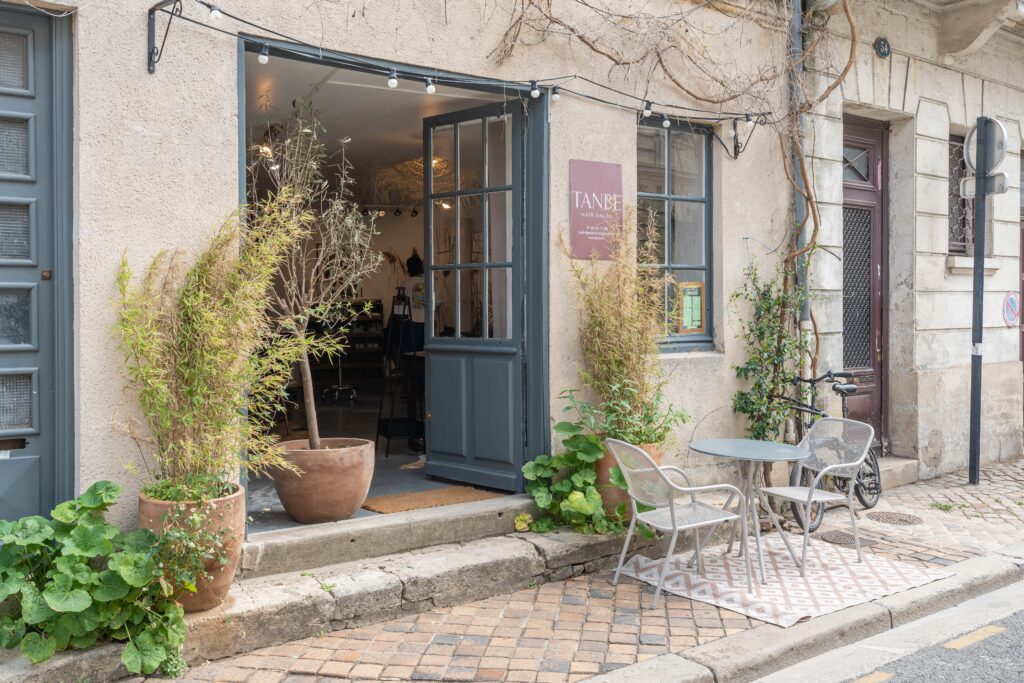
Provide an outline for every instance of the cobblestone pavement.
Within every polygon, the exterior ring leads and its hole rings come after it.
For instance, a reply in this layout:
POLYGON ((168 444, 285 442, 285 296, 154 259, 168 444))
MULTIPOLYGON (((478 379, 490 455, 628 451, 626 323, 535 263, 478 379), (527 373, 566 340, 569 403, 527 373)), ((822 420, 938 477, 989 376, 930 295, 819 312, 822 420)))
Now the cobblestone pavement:
MULTIPOLYGON (((569 579, 453 607, 433 610, 366 627, 337 631, 193 668, 187 675, 190 680, 216 681, 287 682, 390 680, 500 681, 540 683, 576 681, 669 652, 676 652, 748 629, 760 623, 743 615, 668 594, 655 611, 648 608, 652 588, 625 577, 616 588, 610 585, 611 573, 569 579)), ((986 466, 981 487, 966 487, 966 477, 956 474, 886 492, 875 511, 911 513, 921 518, 922 524, 899 526, 872 520, 864 510, 859 513, 859 528, 866 551, 929 566, 948 565, 1024 539, 1024 463, 986 466)), ((833 512, 827 516, 818 537, 830 531, 849 531, 846 515, 833 512)))

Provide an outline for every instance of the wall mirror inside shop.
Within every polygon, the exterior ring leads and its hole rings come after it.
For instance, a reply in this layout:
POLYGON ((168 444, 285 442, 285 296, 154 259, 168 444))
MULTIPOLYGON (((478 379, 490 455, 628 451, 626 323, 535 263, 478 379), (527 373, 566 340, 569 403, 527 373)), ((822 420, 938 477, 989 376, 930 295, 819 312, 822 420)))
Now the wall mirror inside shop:
MULTIPOLYGON (((513 303, 522 297, 520 230, 524 169, 523 102, 502 95, 409 78, 391 80, 385 75, 275 57, 261 65, 252 53, 246 63, 247 145, 262 162, 248 171, 251 197, 273 191, 275 170, 288 161, 286 146, 304 134, 323 147, 322 174, 353 219, 372 227, 371 250, 382 255, 379 266, 345 293, 342 302, 352 310, 343 320, 310 320, 310 333, 343 336, 345 351, 334 358, 312 358, 308 375, 313 390, 305 389, 303 373, 297 367, 289 387, 291 407, 278 418, 277 433, 283 442, 310 440, 312 410, 324 448, 359 447, 364 470, 338 479, 315 464, 306 466, 299 483, 280 477, 250 480, 247 494, 250 534, 291 528, 299 522, 336 521, 338 514, 295 512, 290 486, 301 487, 300 503, 326 496, 330 508, 339 496, 356 499, 354 517, 394 513, 494 497, 516 489, 522 460, 522 320, 513 303), (365 474, 369 480, 365 500, 357 482, 365 474), (295 126, 296 109, 305 122, 295 126)), ((316 217, 303 258, 313 261, 328 242, 316 217)))

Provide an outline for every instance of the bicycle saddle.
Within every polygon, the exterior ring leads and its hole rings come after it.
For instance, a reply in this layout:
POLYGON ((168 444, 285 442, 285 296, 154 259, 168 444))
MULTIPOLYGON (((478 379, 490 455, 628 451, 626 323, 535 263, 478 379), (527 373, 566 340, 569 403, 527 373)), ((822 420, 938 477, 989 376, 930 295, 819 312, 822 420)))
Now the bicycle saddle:
POLYGON ((849 396, 857 391, 857 385, 846 383, 837 383, 832 385, 832 390, 837 394, 841 396, 849 396))

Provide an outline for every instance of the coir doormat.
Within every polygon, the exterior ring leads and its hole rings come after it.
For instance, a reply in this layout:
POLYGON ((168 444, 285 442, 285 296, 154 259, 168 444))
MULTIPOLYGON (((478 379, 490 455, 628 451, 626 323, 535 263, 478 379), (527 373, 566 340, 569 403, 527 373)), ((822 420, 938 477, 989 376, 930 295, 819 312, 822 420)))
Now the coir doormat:
POLYGON ((482 490, 467 486, 448 486, 429 490, 381 496, 367 499, 362 507, 373 512, 384 514, 456 504, 500 497, 505 494, 482 490))

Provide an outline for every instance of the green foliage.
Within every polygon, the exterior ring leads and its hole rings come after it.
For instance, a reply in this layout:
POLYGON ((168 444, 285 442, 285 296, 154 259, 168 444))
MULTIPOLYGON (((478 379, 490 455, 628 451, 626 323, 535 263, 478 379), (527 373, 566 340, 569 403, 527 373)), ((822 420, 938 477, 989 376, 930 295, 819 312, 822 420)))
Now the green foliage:
POLYGON ((295 242, 306 236, 310 218, 292 192, 287 188, 233 215, 220 226, 206 247, 188 267, 181 252, 158 254, 137 284, 127 260, 123 258, 117 279, 120 296, 119 328, 130 387, 137 392, 149 431, 146 438, 133 429, 140 442, 150 444, 157 466, 153 477, 178 484, 237 471, 241 465, 256 473, 287 465, 270 430, 295 362, 308 351, 313 338, 282 333, 267 314, 272 285, 280 264, 295 242))
POLYGON ((591 432, 635 444, 650 444, 663 443, 670 435, 674 427, 689 420, 689 416, 686 412, 664 404, 663 393, 660 388, 647 400, 640 400, 637 390, 629 380, 607 387, 607 399, 595 406, 577 397, 577 390, 564 390, 559 397, 568 401, 567 411, 575 411, 580 422, 591 432))
POLYGON ((122 661, 131 673, 151 674, 161 668, 168 676, 180 676, 184 671, 180 651, 184 636, 183 611, 174 598, 168 579, 190 571, 189 564, 197 555, 202 560, 203 553, 194 548, 184 555, 165 536, 142 530, 125 533, 104 521, 104 512, 116 501, 121 488, 110 482, 97 482, 77 499, 60 504, 48 519, 32 515, 13 522, 0 520, 0 601, 8 600, 0 614, 0 647, 19 650, 35 665, 62 650, 87 648, 99 641, 126 641, 122 661))
POLYGON ((747 349, 747 359, 743 364, 735 366, 737 377, 750 383, 749 389, 737 391, 733 399, 733 410, 746 416, 748 420, 747 432, 751 438, 761 440, 777 440, 782 425, 790 412, 789 407, 774 398, 783 395, 797 375, 800 357, 804 350, 801 338, 793 323, 793 313, 799 309, 802 299, 796 287, 787 288, 782 282, 762 280, 755 266, 751 264, 745 271, 744 286, 732 295, 732 301, 747 303, 751 308, 751 316, 742 322, 741 336, 747 349))
POLYGON ((565 451, 554 456, 540 455, 521 469, 527 481, 527 492, 531 494, 544 516, 530 524, 530 529, 536 532, 545 532, 565 524, 582 533, 620 533, 624 531, 621 514, 608 516, 597 488, 595 464, 604 454, 601 437, 586 433, 582 423, 560 422, 555 427, 555 431, 565 437, 561 442, 565 451))

